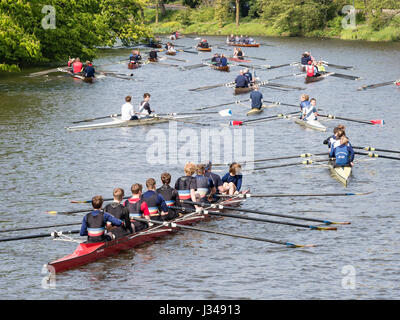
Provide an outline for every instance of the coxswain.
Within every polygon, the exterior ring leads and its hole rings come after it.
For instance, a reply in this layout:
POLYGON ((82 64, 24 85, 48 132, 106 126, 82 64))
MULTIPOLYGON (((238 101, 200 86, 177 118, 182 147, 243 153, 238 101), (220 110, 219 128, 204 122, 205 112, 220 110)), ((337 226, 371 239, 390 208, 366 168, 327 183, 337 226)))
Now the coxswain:
POLYGON ((79 57, 77 58, 76 58, 74 62, 72 64, 72 72, 75 74, 81 73, 83 68, 83 66, 82 62, 81 62, 79 57))
POLYGON ((205 174, 205 166, 204 164, 201 164, 197 165, 196 170, 197 175, 195 176, 197 189, 196 190, 196 196, 197 202, 208 203, 209 203, 216 191, 213 181, 210 177, 206 177, 205 174))
POLYGON ((247 77, 245 76, 244 75, 244 71, 242 70, 240 70, 240 74, 236 77, 235 82, 236 86, 234 87, 239 88, 245 88, 249 86, 249 82, 247 77))
POLYGON ((248 83, 250 84, 254 84, 255 80, 254 81, 253 76, 252 74, 247 67, 246 69, 245 67, 243 75, 248 79, 248 83))
POLYGON ((317 64, 317 69, 319 74, 323 74, 326 73, 326 69, 322 61, 319 61, 317 64))
POLYGON ((125 100, 125 104, 121 106, 121 120, 127 121, 128 120, 137 120, 138 118, 139 117, 135 115, 134 107, 131 103, 132 97, 130 96, 126 96, 125 100))
POLYGON ((195 209, 196 206, 186 203, 181 202, 183 201, 189 201, 196 202, 196 194, 195 192, 197 188, 196 180, 193 176, 196 170, 195 163, 189 162, 185 165, 184 170, 185 176, 178 178, 175 184, 175 188, 178 192, 180 202, 180 206, 187 209, 195 209))
POLYGON ((176 211, 176 210, 171 208, 171 207, 179 205, 179 196, 178 191, 173 188, 170 186, 171 180, 171 175, 166 172, 161 174, 161 179, 162 185, 161 187, 157 189, 157 193, 163 196, 163 197, 168 208, 168 215, 163 218, 166 220, 171 220, 179 216, 178 215, 176 211))
POLYGON ((349 166, 353 167, 354 163, 353 164, 354 158, 354 151, 349 142, 348 138, 347 138, 344 133, 340 138, 338 145, 339 146, 333 147, 333 145, 331 149, 329 155, 330 158, 335 158, 335 161, 334 166, 336 167, 349 166))
POLYGON ((256 109, 260 110, 262 108, 263 100, 263 96, 260 91, 259 93, 259 88, 257 84, 256 86, 255 84, 254 89, 250 94, 251 106, 252 109, 256 109))
POLYGON ((310 104, 309 97, 310 96, 306 94, 302 94, 300 100, 301 98, 300 108, 300 112, 303 113, 303 108, 308 107, 310 104))
POLYGON ((306 106, 303 108, 302 109, 301 119, 305 121, 313 120, 317 120, 318 113, 317 112, 316 104, 316 100, 317 99, 313 98, 310 100, 310 104, 306 106))
POLYGON ((202 40, 199 44, 200 47, 203 48, 209 48, 209 45, 206 39, 202 39, 202 40))
POLYGON ((141 103, 139 107, 139 118, 149 117, 153 112, 154 114, 154 110, 151 110, 149 102, 150 100, 151 95, 149 93, 145 93, 143 96, 143 100, 144 99, 141 103))
POLYGON ((92 201, 93 210, 89 213, 83 218, 80 233, 81 236, 87 236, 87 242, 92 243, 103 242, 113 240, 114 236, 111 234, 106 234, 106 226, 110 224, 114 226, 119 226, 123 225, 123 221, 117 219, 110 214, 102 210, 103 200, 102 196, 93 196, 92 201))
POLYGON ((127 199, 123 204, 129 211, 130 220, 133 232, 138 232, 147 228, 148 228, 148 223, 143 222, 135 220, 135 218, 143 218, 150 221, 150 215, 147 204, 146 202, 142 200, 142 185, 137 183, 131 186, 131 190, 132 194, 131 198, 127 199))
POLYGON ((165 200, 162 195, 156 192, 156 182, 154 178, 149 178, 146 182, 147 191, 142 195, 142 200, 146 202, 147 204, 150 215, 150 220, 163 221, 166 216, 167 218, 168 212, 168 208, 166 204, 165 200))
POLYGON ((228 61, 224 54, 222 54, 219 62, 219 66, 226 67, 224 66, 228 66, 228 61))
POLYGON ((115 188, 113 191, 113 202, 105 206, 104 210, 113 216, 117 219, 124 221, 124 225, 117 227, 113 227, 111 231, 115 236, 116 240, 117 239, 121 238, 133 232, 130 221, 129 210, 121 204, 124 197, 124 190, 121 188, 115 188))
POLYGON ((87 78, 95 78, 95 69, 90 61, 86 61, 86 65, 83 71, 84 73, 84 77, 87 78))
POLYGON ((153 62, 157 62, 158 58, 157 53, 157 51, 153 49, 153 51, 152 49, 149 53, 149 55, 148 59, 153 62))
POLYGON ((234 162, 230 165, 229 170, 229 172, 225 174, 222 178, 223 185, 222 188, 222 193, 231 195, 236 194, 240 191, 242 183, 242 175, 240 174, 241 170, 241 165, 238 163, 234 162))
MULTIPOLYGON (((223 183, 221 178, 219 175, 212 172, 212 163, 209 161, 205 166, 205 176, 211 178, 213 182, 216 189, 216 194, 219 194, 223 192, 223 183)), ((218 198, 216 197, 214 197, 214 201, 218 200, 218 198)))

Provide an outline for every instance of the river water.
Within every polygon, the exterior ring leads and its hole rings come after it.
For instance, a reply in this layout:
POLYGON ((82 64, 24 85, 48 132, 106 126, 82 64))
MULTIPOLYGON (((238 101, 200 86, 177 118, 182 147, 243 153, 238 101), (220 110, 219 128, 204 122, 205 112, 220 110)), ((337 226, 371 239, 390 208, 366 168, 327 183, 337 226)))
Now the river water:
MULTIPOLYGON (((294 166, 244 173, 244 187, 255 193, 295 193, 374 192, 364 196, 288 198, 249 198, 242 207, 340 221, 351 221, 351 225, 339 226, 338 231, 314 231, 286 226, 225 218, 202 223, 200 227, 318 246, 314 248, 292 249, 267 243, 186 231, 56 276, 56 290, 42 287, 42 265, 72 252, 77 243, 57 241, 45 238, 0 243, 0 281, 3 299, 346 299, 400 299, 398 267, 400 261, 399 212, 400 162, 386 159, 363 159, 359 158, 347 189, 331 177, 326 166, 294 166)), ((220 150, 229 152, 229 140, 242 138, 243 156, 256 159, 327 151, 322 142, 339 122, 335 120, 322 122, 329 128, 327 133, 307 130, 286 119, 264 122, 236 129, 225 126, 231 120, 245 120, 247 107, 240 104, 229 105, 234 115, 227 119, 211 113, 193 121, 212 124, 208 127, 182 122, 167 123, 146 127, 117 128, 68 133, 64 128, 76 120, 118 113, 126 95, 132 95, 134 104, 138 105, 144 92, 151 92, 151 106, 159 113, 192 111, 196 108, 247 98, 248 94, 234 98, 231 88, 222 87, 206 91, 192 92, 187 89, 232 81, 240 68, 232 66, 230 74, 214 71, 207 67, 186 71, 170 66, 150 64, 133 71, 136 82, 109 77, 90 85, 61 74, 30 78, 25 75, 40 69, 27 70, 17 75, 0 75, 0 229, 76 222, 80 222, 83 215, 47 215, 46 210, 64 211, 86 209, 88 205, 70 204, 70 200, 87 200, 97 193, 110 198, 113 187, 122 186, 129 195, 130 184, 154 177, 158 183, 161 172, 170 171, 174 180, 182 174, 183 163, 190 158, 199 163, 201 150, 208 154, 207 141, 201 138, 209 132, 224 132, 227 141, 220 150), (152 155, 155 148, 160 152, 157 158, 152 155)), ((264 38, 257 40, 270 45, 245 50, 246 55, 266 58, 267 62, 253 59, 252 63, 276 65, 296 61, 304 50, 310 50, 315 58, 342 65, 355 66, 354 70, 331 70, 362 77, 358 82, 332 77, 306 86, 302 77, 284 78, 275 82, 307 88, 301 91, 284 91, 261 88, 264 99, 297 104, 301 93, 305 92, 316 98, 321 112, 357 119, 385 119, 385 126, 373 126, 343 121, 353 145, 399 150, 399 90, 393 85, 365 91, 356 91, 360 85, 394 80, 399 77, 399 44, 297 39, 264 38)), ((115 63, 129 56, 129 49, 102 50, 95 62, 99 69, 127 73, 126 64, 115 63)), ((175 58, 190 60, 184 63, 166 59, 163 63, 193 65, 212 55, 208 52, 197 55, 179 52, 175 58)), ((298 72, 294 66, 272 70, 257 70, 257 76, 263 80, 298 72)), ((266 109, 262 116, 295 111, 291 106, 266 109)), ((197 42, 192 37, 175 41, 178 45, 192 46, 197 42)), ((213 162, 228 162, 233 159, 217 159, 218 145, 211 154, 213 162)), ((210 44, 223 44, 224 38, 208 37, 210 44)), ((301 161, 293 160, 263 163, 269 165, 301 161)), ((52 231, 52 229, 25 231, 29 234, 52 231)), ((217 173, 225 174, 226 167, 215 168, 217 173)), ((80 228, 75 226, 58 229, 73 230, 80 228)), ((4 238, 17 234, 3 233, 4 238)), ((234 153, 235 159, 244 160, 234 153)))

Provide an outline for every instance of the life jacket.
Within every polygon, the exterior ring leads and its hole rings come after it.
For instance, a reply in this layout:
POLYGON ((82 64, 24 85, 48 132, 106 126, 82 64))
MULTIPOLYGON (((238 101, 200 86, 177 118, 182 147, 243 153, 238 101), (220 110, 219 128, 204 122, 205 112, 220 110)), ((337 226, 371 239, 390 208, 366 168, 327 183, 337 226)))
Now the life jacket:
POLYGON ((92 215, 92 212, 87 214, 85 218, 86 220, 88 236, 88 242, 92 243, 105 241, 105 236, 104 238, 105 231, 105 227, 106 225, 104 221, 104 213, 101 211, 95 216, 92 215))
MULTIPOLYGON (((125 221, 125 212, 126 208, 122 205, 118 203, 114 202, 113 202, 109 204, 104 208, 104 211, 110 214, 116 218, 120 220, 125 221)), ((116 227, 111 231, 116 237, 118 239, 128 234, 131 231, 127 231, 127 228, 121 225, 116 227)))
POLYGON ((311 65, 310 65, 306 67, 307 76, 310 77, 314 77, 315 75, 315 67, 311 65))
MULTIPOLYGON (((183 200, 191 201, 191 184, 194 178, 191 176, 183 176, 178 179, 176 184, 175 187, 178 192, 180 202, 181 201, 185 201, 183 200)), ((183 203, 181 203, 181 206, 185 208, 192 209, 195 207, 191 204, 183 203)))
POLYGON ((334 153, 335 159, 336 157, 335 164, 338 166, 345 166, 349 164, 350 162, 350 154, 347 145, 340 145, 334 149, 334 153))
POLYGON ((160 214, 160 204, 158 200, 158 196, 156 192, 154 192, 154 194, 149 197, 143 198, 143 201, 146 202, 150 213, 150 216, 159 216, 160 214))
POLYGON ((75 62, 72 64, 73 70, 74 73, 78 73, 81 72, 83 66, 82 62, 75 62))
POLYGON ((209 178, 204 176, 197 176, 195 177, 197 186, 196 192, 200 197, 202 199, 206 198, 207 196, 210 192, 210 185, 209 178))
POLYGON ((142 215, 141 209, 141 205, 143 201, 142 197, 138 198, 140 199, 134 198, 130 198, 124 202, 124 206, 129 210, 129 216, 131 220, 134 220, 135 216, 136 218, 140 218, 142 215))

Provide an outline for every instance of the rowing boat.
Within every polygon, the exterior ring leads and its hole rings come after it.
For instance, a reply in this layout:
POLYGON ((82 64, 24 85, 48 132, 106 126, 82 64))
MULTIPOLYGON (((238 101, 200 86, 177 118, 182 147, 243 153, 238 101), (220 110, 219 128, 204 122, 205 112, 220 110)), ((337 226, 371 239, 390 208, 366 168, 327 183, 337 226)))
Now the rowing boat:
POLYGON ((140 67, 140 64, 139 63, 135 63, 129 62, 128 65, 128 69, 136 69, 140 67))
POLYGON ((252 61, 250 60, 246 60, 238 58, 230 57, 229 56, 228 60, 236 62, 241 62, 248 63, 252 61))
POLYGON ((94 124, 69 127, 65 127, 69 131, 82 131, 87 130, 100 129, 120 127, 127 127, 145 125, 149 125, 167 122, 171 120, 176 120, 178 121, 194 117, 192 116, 164 116, 162 117, 154 116, 147 118, 142 118, 135 120, 122 120, 119 118, 111 116, 112 121, 94 124))
POLYGON ((174 56, 176 55, 176 52, 172 52, 168 51, 164 54, 174 56))
POLYGON ((235 86, 234 91, 234 95, 238 95, 247 93, 253 91, 255 87, 253 86, 249 86, 251 87, 237 88, 235 86))
POLYGON ((253 44, 248 44, 236 43, 232 42, 228 42, 226 43, 230 46, 245 47, 259 47, 260 45, 259 43, 253 44))
MULTIPOLYGON (((160 225, 156 225, 140 232, 128 235, 118 239, 106 242, 94 243, 80 243, 74 252, 60 259, 48 263, 47 267, 50 272, 58 273, 90 263, 106 257, 118 254, 121 251, 130 249, 147 242, 152 242, 157 239, 176 232, 180 229, 173 225, 190 225, 202 221, 206 221, 210 219, 210 216, 205 212, 198 213, 194 212, 179 217, 169 222, 169 223, 173 223, 168 226, 160 225)), ((243 201, 243 197, 235 196, 222 202, 225 204, 229 204, 230 206, 239 205, 243 201)))
POLYGON ((352 169, 350 166, 345 166, 335 167, 334 165, 334 161, 330 160, 332 161, 329 161, 328 166, 330 170, 332 176, 339 181, 346 187, 347 187, 350 175, 351 175, 352 169))
POLYGON ((210 66, 212 69, 221 71, 228 72, 230 71, 230 67, 228 66, 217 66, 210 64, 210 66))
POLYGON ((320 81, 327 77, 328 76, 333 75, 331 74, 335 74, 332 72, 328 72, 330 73, 326 73, 316 77, 308 77, 308 75, 305 79, 305 82, 306 84, 314 82, 320 81))
POLYGON ((56 69, 60 72, 66 73, 73 77, 73 78, 81 80, 86 83, 92 83, 96 81, 97 79, 101 79, 106 77, 106 76, 101 74, 99 75, 95 78, 89 77, 85 77, 81 75, 77 74, 75 74, 64 68, 58 68, 56 69))
POLYGON ((206 48, 196 47, 198 51, 203 52, 211 52, 211 48, 206 48))
POLYGON ((248 116, 258 114, 263 112, 266 107, 266 106, 263 105, 260 109, 256 108, 253 108, 249 111, 248 111, 246 115, 248 116))
POLYGON ((318 120, 304 120, 297 118, 296 120, 295 118, 295 123, 296 123, 307 128, 308 128, 319 131, 325 132, 327 128, 321 124, 318 120))

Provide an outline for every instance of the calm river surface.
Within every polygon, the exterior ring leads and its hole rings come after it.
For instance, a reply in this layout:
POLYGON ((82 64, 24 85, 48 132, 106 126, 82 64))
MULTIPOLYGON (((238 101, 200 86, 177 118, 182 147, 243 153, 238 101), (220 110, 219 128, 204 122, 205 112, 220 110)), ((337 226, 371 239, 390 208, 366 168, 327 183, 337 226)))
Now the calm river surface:
MULTIPOLYGON (((231 219, 215 220, 201 224, 201 227, 298 243, 313 243, 321 246, 304 249, 290 249, 266 243, 186 231, 56 276, 56 290, 42 288, 42 265, 72 252, 77 243, 56 241, 47 238, 0 243, 0 282, 3 299, 163 299, 400 299, 400 220, 399 216, 400 162, 386 159, 364 160, 357 163, 347 189, 329 175, 329 170, 323 166, 297 166, 280 168, 244 174, 244 185, 254 193, 318 193, 375 191, 367 196, 296 198, 249 198, 242 207, 352 222, 347 226, 340 226, 338 231, 320 232, 286 226, 231 219), (351 270, 355 271, 355 289, 348 289, 345 284, 351 270)), ((161 159, 159 164, 147 154, 155 136, 165 140, 188 132, 199 139, 196 147, 193 143, 192 156, 200 146, 200 132, 211 128, 180 122, 170 128, 168 123, 147 127, 117 128, 68 133, 64 128, 76 120, 118 113, 126 95, 132 95, 136 107, 145 91, 152 94, 151 106, 158 112, 190 112, 199 107, 248 98, 248 94, 234 98, 231 88, 224 87, 194 93, 187 89, 232 81, 240 67, 232 67, 230 73, 217 72, 207 67, 185 71, 173 67, 150 64, 133 71, 134 77, 145 81, 129 81, 110 77, 89 85, 59 73, 31 79, 24 76, 39 69, 27 70, 22 74, 0 76, 0 229, 75 222, 80 222, 83 214, 47 216, 46 210, 61 211, 87 209, 87 205, 72 205, 69 200, 87 200, 97 193, 110 198, 114 187, 121 185, 129 195, 130 184, 154 177, 159 182, 160 173, 170 171, 174 182, 182 173, 183 164, 187 159, 180 154, 178 164, 161 159)), ((304 91, 316 98, 324 113, 359 119, 386 119, 385 127, 346 122, 347 133, 354 145, 399 150, 400 130, 400 89, 390 86, 364 91, 356 91, 360 85, 394 80, 400 77, 400 44, 265 38, 257 40, 272 45, 244 50, 247 55, 266 58, 268 62, 255 60, 251 63, 276 65, 297 61, 303 51, 310 50, 315 58, 337 64, 354 66, 355 70, 332 70, 341 73, 362 76, 362 80, 354 81, 330 77, 321 82, 305 85, 302 77, 285 78, 275 82, 308 88, 304 91)), ((328 149, 322 143, 339 121, 323 121, 328 128, 326 133, 306 130, 290 121, 280 119, 234 130, 225 127, 229 136, 254 133, 254 158, 265 158, 299 154, 324 152, 328 149)), ((98 69, 129 73, 125 64, 114 63, 128 57, 129 49, 102 50, 95 63, 98 69)), ((231 104, 234 117, 226 119, 213 114, 194 121, 209 122, 214 130, 225 129, 218 124, 246 119, 246 106, 231 104)), ((264 99, 297 104, 302 91, 281 91, 262 88, 264 99)), ((168 60, 162 62, 183 65, 194 65, 212 54, 178 53, 175 58, 190 60, 186 63, 168 60)), ((299 71, 293 66, 267 71, 257 70, 257 76, 264 80, 299 71)), ((296 111, 290 107, 279 107, 265 110, 263 116, 296 111)), ((175 42, 180 45, 193 46, 197 41, 188 37, 175 42)), ((225 38, 209 37, 210 44, 222 44, 225 38)), ((300 161, 293 160, 264 163, 270 165, 300 161)), ((53 231, 49 230, 27 230, 27 234, 53 231)), ((165 148, 173 154, 174 146, 166 144, 165 148)), ((216 168, 217 172, 224 175, 226 168, 216 168)), ((178 150, 188 142, 179 140, 178 150)), ((79 226, 59 228, 72 231, 79 226)), ((2 237, 16 235, 3 232, 2 237)))

